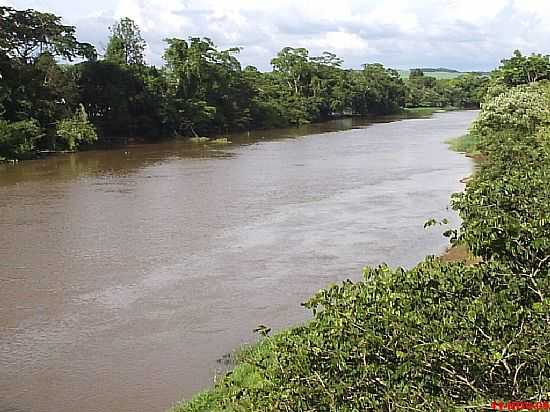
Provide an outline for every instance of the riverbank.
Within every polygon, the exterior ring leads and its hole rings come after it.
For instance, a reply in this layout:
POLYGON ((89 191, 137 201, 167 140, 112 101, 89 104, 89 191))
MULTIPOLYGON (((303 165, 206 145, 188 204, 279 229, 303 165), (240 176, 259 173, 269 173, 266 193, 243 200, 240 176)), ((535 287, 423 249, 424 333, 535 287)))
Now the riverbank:
MULTIPOLYGON (((300 352, 307 349, 302 346, 302 337, 297 342, 295 335, 302 335, 304 330, 312 330, 305 335, 311 333, 316 334, 318 316, 314 309, 314 320, 303 325, 282 331, 271 337, 264 335, 257 344, 243 347, 235 353, 233 368, 227 375, 221 377, 212 388, 195 395, 191 401, 180 403, 172 408, 170 412, 192 412, 250 410, 260 410, 255 407, 254 402, 239 400, 248 393, 267 393, 276 389, 262 371, 280 367, 278 360, 282 354, 278 352, 282 343, 286 353, 288 349, 288 341, 293 342, 294 350, 300 352)), ((455 246, 448 249, 446 253, 439 258, 430 259, 416 267, 439 268, 441 264, 463 264, 467 266, 472 266, 480 262, 479 258, 473 256, 465 246, 455 246)), ((463 152, 468 156, 472 155, 475 145, 471 143, 472 138, 466 135, 460 138, 451 140, 455 143, 449 147, 453 150, 463 152)), ((437 109, 425 109, 414 112, 416 117, 424 115, 431 116, 437 109)), ((321 390, 328 390, 320 377, 313 377, 314 385, 320 385, 321 390)), ((349 304, 344 300, 340 302, 331 301, 343 309, 349 304)), ((336 290, 337 286, 325 291, 321 291, 317 296, 336 290)), ((385 266, 380 273, 390 271, 385 266)), ((315 307, 311 302, 305 305, 311 308, 315 307)), ((282 356, 293 357, 290 352, 282 356)), ((292 379, 291 375, 287 375, 287 379, 292 379)), ((260 333, 266 330, 260 328, 260 333)), ((361 283, 353 285, 359 287, 361 283)), ((360 332, 364 330, 358 326, 360 332)))
POLYGON ((107 411, 166 410, 174 400, 187 398, 211 386, 213 378, 222 366, 217 360, 247 342, 255 342, 254 328, 263 323, 276 331, 301 324, 312 316, 299 305, 320 289, 347 279, 362 280, 362 267, 387 262, 393 266, 412 267, 427 254, 447 245, 439 231, 422 229, 426 216, 445 217, 450 192, 462 188, 458 181, 470 171, 470 161, 449 151, 442 141, 465 132, 477 113, 463 111, 434 114, 433 118, 418 120, 348 118, 299 128, 266 130, 229 136, 234 144, 211 147, 179 140, 63 155, 4 168, 0 174, 1 223, 0 260, 7 265, 0 269, 17 279, 0 288, 0 306, 9 329, 0 338, 0 342, 11 356, 1 359, 0 409, 59 411, 107 411), (63 371, 55 398, 43 403, 52 390, 33 370, 63 371), (32 293, 35 304, 26 311, 12 310, 32 293), (30 359, 24 369, 16 359, 30 359), (34 388, 21 395, 20 387, 34 388), (51 275, 43 276, 44 266, 51 275))
MULTIPOLYGON (((160 141, 173 141, 180 140, 199 145, 211 144, 209 145, 231 144, 231 138, 226 135, 213 134, 204 136, 177 136, 169 137, 153 142, 143 137, 136 137, 128 138, 124 137, 112 138, 104 138, 99 142, 83 145, 77 150, 41 150, 33 152, 29 152, 17 159, 13 159, 0 156, 0 164, 15 164, 23 161, 45 159, 70 154, 101 150, 110 150, 123 149, 138 144, 154 144, 160 141)), ((404 108, 396 113, 384 115, 352 115, 336 117, 315 122, 308 123, 300 126, 295 126, 294 128, 297 132, 306 125, 317 126, 337 121, 362 119, 375 122, 385 119, 405 119, 428 118, 434 114, 443 112, 460 110, 458 107, 430 107, 404 108)), ((269 133, 275 130, 291 130, 287 125, 283 127, 270 129, 262 128, 257 128, 246 131, 236 132, 228 135, 260 134, 265 131, 269 133)))
MULTIPOLYGON (((466 110, 466 108, 462 108, 451 106, 446 106, 442 107, 408 107, 403 109, 401 113, 414 117, 428 117, 434 114, 434 113, 452 111, 462 110, 466 110)), ((474 109, 477 110, 479 109, 474 109)))
MULTIPOLYGON (((478 169, 485 158, 478 147, 481 140, 479 135, 472 131, 460 137, 451 139, 446 142, 449 146, 451 150, 461 153, 468 157, 473 159, 475 165, 475 169, 478 169)), ((455 246, 449 246, 446 251, 440 258, 445 262, 462 262, 468 265, 478 264, 480 261, 479 257, 475 257, 466 245, 457 245, 455 246)), ((473 178, 474 171, 471 175, 464 178, 462 182, 466 183, 473 178)))
MULTIPOLYGON (((458 244, 468 244, 475 258, 470 259, 465 248, 452 249, 444 258, 428 258, 410 270, 393 270, 385 266, 365 269, 364 280, 356 283, 349 281, 323 289, 304 304, 314 315, 310 322, 262 339, 257 346, 242 353, 235 369, 220 380, 213 389, 198 395, 191 402, 177 405, 172 412, 296 410, 399 410, 404 409, 449 411, 489 408, 493 400, 526 399, 540 402, 550 395, 550 376, 547 372, 550 351, 548 321, 550 306, 546 297, 550 291, 550 229, 547 218, 550 202, 548 130, 514 128, 514 123, 494 123, 495 115, 482 112, 475 130, 482 130, 484 153, 488 158, 470 180, 465 192, 453 197, 452 204, 463 220, 458 236, 458 244)), ((515 116, 517 100, 512 92, 498 101, 508 100, 510 113, 502 113, 503 120, 515 116)), ((471 136, 456 143, 475 151, 471 136)), ((537 100, 524 98, 519 104, 537 100)), ((532 94, 542 93, 533 87, 532 94)))

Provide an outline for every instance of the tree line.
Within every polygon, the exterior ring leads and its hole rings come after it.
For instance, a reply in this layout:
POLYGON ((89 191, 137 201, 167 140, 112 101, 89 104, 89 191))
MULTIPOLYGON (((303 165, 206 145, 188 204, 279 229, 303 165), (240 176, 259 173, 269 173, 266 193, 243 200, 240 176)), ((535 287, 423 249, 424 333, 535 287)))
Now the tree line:
POLYGON ((342 114, 373 115, 397 113, 404 107, 435 106, 478 107, 488 79, 480 74, 470 74, 451 80, 437 80, 416 69, 405 82, 396 71, 379 64, 365 64, 361 70, 344 69, 342 58, 326 51, 320 56, 310 56, 308 49, 285 47, 271 60, 272 72, 262 72, 252 66, 242 67, 237 58, 240 48, 220 49, 208 38, 167 38, 163 66, 159 68, 145 63, 146 44, 137 25, 130 18, 123 18, 110 28, 110 35, 104 56, 100 58, 94 46, 76 40, 75 27, 64 25, 59 16, 32 10, 19 10, 0 6, 0 156, 8 158, 23 158, 33 156, 37 150, 73 150, 94 144, 132 137, 153 140, 169 136, 190 136, 226 133, 232 131, 292 126, 329 119, 342 114))

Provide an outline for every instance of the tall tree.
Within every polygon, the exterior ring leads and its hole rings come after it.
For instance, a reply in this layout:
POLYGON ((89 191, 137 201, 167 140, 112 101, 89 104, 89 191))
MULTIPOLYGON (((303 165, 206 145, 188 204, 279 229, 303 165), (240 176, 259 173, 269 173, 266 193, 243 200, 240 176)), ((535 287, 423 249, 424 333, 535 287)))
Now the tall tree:
POLYGON ((285 47, 278 53, 276 57, 271 60, 271 63, 276 73, 280 74, 287 83, 291 91, 295 95, 304 95, 306 87, 309 83, 311 72, 311 65, 309 59, 309 53, 307 49, 303 48, 297 48, 285 47))
POLYGON ((16 10, 10 7, 0 6, 0 52, 10 58, 19 60, 24 63, 30 63, 46 52, 54 56, 59 56, 69 61, 78 56, 93 59, 96 55, 95 49, 91 44, 78 42, 75 36, 75 27, 61 24, 61 18, 49 13, 44 13, 33 10, 16 10))
POLYGON ((234 55, 239 49, 218 50, 210 39, 190 37, 188 41, 175 38, 167 39, 168 46, 164 55, 167 65, 167 70, 170 81, 171 91, 178 114, 178 128, 180 132, 202 130, 209 130, 225 131, 229 129, 241 129, 247 127, 250 121, 250 112, 251 88, 241 69, 240 63, 234 55))
POLYGON ((386 114, 398 112, 405 102, 406 87, 398 72, 392 69, 388 69, 378 63, 372 64, 365 64, 362 71, 354 72, 355 91, 354 96, 354 111, 361 114, 386 114))
POLYGON ((503 83, 507 86, 514 86, 543 80, 550 79, 550 55, 533 54, 529 56, 524 56, 519 50, 515 50, 514 55, 508 59, 503 59, 499 68, 492 73, 493 80, 503 83))
POLYGON ((144 65, 144 54, 146 46, 146 41, 142 38, 140 29, 132 19, 128 18, 123 18, 110 28, 111 34, 106 51, 106 60, 112 63, 130 65, 144 65))

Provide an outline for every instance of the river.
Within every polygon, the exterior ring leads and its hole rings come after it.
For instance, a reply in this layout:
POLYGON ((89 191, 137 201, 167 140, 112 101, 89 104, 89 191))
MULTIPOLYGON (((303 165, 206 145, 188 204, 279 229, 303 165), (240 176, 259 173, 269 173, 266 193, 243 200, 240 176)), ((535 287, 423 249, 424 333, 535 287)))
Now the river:
POLYGON ((233 144, 206 146, 177 141, 66 155, 12 165, 0 165, 0 412, 106 412, 163 411, 174 402, 209 386, 222 365, 218 360, 242 344, 254 341, 253 328, 262 323, 277 329, 300 322, 310 316, 299 304, 321 287, 349 278, 359 281, 363 266, 385 263, 410 267, 427 255, 442 253, 447 243, 438 230, 424 230, 426 219, 448 217, 456 226, 457 218, 448 208, 450 194, 463 189, 460 179, 472 172, 471 160, 449 150, 444 140, 464 134, 477 111, 438 113, 431 118, 369 123, 360 119, 346 119, 289 130, 262 131, 232 136, 233 144))

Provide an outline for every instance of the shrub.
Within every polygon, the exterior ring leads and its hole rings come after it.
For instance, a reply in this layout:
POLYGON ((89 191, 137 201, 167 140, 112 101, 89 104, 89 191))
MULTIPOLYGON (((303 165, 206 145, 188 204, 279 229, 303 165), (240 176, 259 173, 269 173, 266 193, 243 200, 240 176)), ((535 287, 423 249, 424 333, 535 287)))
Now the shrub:
POLYGON ((41 133, 42 131, 37 121, 33 119, 9 123, 4 120, 0 120, 0 155, 9 159, 19 159, 29 157, 31 156, 34 149, 34 142, 41 137, 41 133))
MULTIPOLYGON (((486 264, 470 267, 459 264, 447 264, 435 259, 429 259, 410 271, 392 270, 385 266, 366 270, 364 282, 354 283, 348 281, 319 292, 305 304, 316 315, 310 323, 264 341, 262 345, 270 345, 269 351, 252 352, 241 365, 261 376, 261 383, 243 387, 241 377, 236 383, 230 373, 218 386, 227 396, 211 398, 212 403, 203 404, 204 409, 193 409, 193 403, 182 407, 178 411, 207 410, 293 411, 336 411, 455 410, 463 406, 488 405, 494 399, 538 399, 550 396, 550 329, 547 324, 550 313, 550 305, 533 291, 529 278, 519 277, 500 265, 486 264)), ((549 292, 547 283, 543 293, 549 292)))
POLYGON ((550 128, 548 84, 518 86, 486 103, 473 130, 476 135, 475 146, 484 151, 486 159, 463 193, 453 196, 453 206, 464 220, 459 231, 449 231, 454 243, 464 243, 484 261, 473 266, 430 258, 408 271, 383 267, 365 269, 364 281, 357 283, 348 281, 321 291, 304 304, 313 311, 314 318, 309 323, 263 340, 255 351, 248 352, 234 371, 226 375, 214 389, 175 409, 180 412, 217 411, 394 411, 404 410, 448 411, 490 408, 492 401, 517 399, 534 401, 550 399, 550 253, 550 128))
POLYGON ((82 104, 73 117, 57 122, 57 133, 63 140, 69 150, 75 150, 82 142, 91 143, 97 140, 97 134, 95 128, 89 121, 87 115, 82 104))
POLYGON ((529 134, 535 132, 538 128, 550 124, 550 86, 545 82, 542 84, 539 83, 514 87, 482 104, 482 108, 479 117, 474 124, 474 130, 484 136, 501 131, 514 131, 524 134, 529 134))
POLYGON ((464 193, 455 195, 453 199, 453 207, 458 210, 463 222, 458 241, 467 244, 474 253, 486 260, 496 260, 505 263, 518 273, 527 273, 538 276, 548 276, 550 265, 550 153, 548 143, 550 139, 547 131, 541 130, 537 136, 518 136, 513 133, 502 133, 491 135, 492 142, 485 142, 485 150, 489 155, 489 159, 473 180, 468 185, 464 193))

